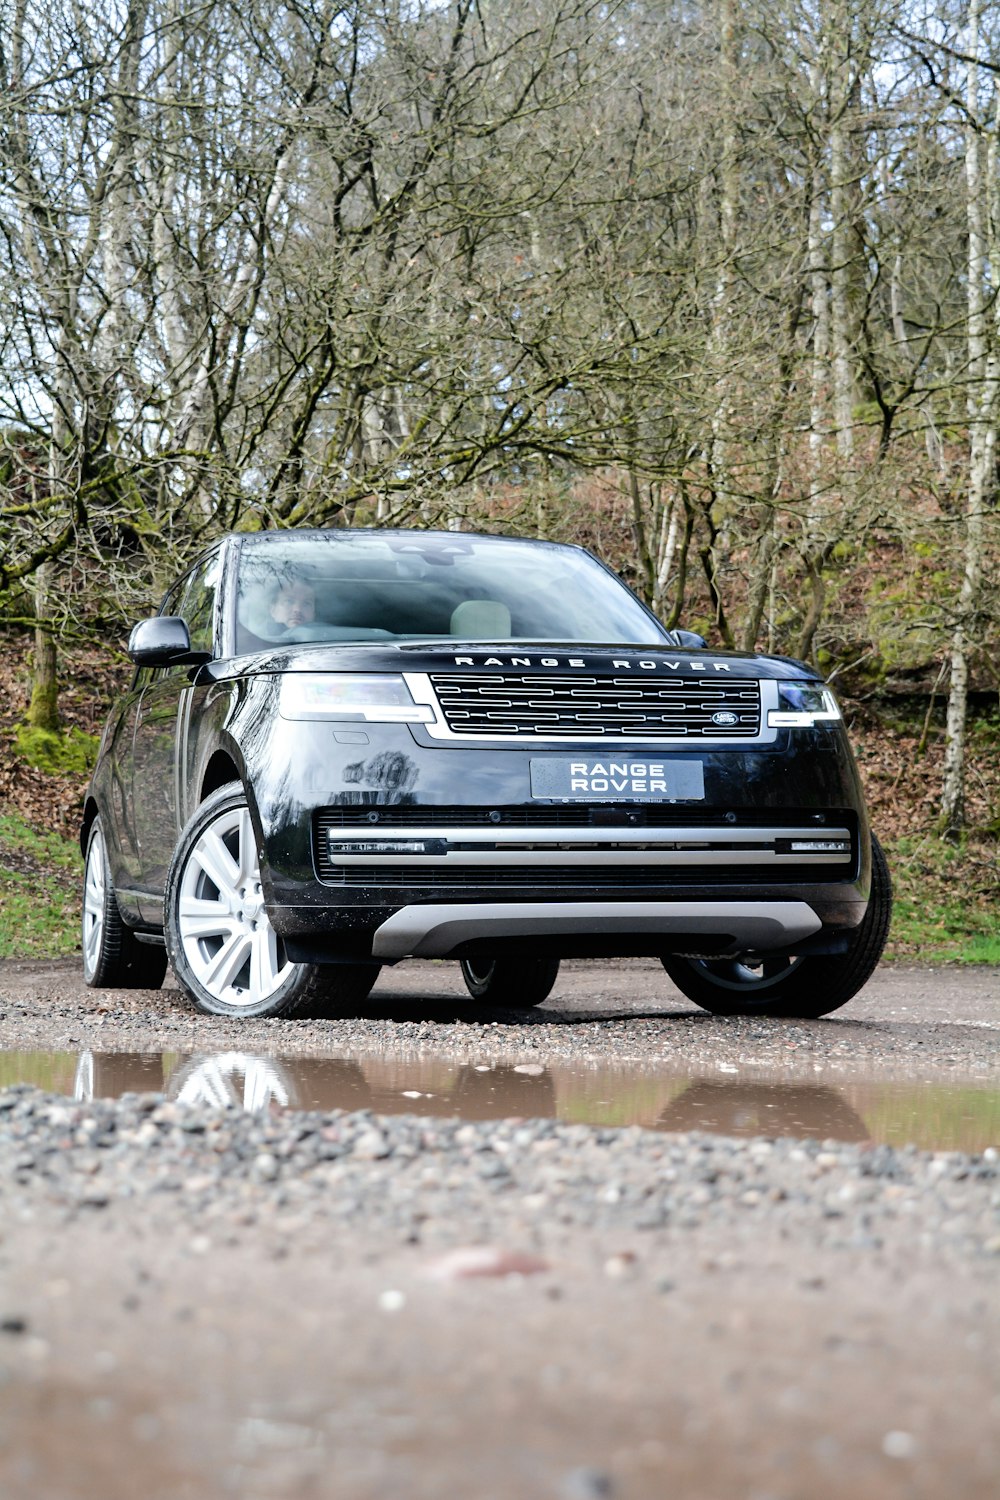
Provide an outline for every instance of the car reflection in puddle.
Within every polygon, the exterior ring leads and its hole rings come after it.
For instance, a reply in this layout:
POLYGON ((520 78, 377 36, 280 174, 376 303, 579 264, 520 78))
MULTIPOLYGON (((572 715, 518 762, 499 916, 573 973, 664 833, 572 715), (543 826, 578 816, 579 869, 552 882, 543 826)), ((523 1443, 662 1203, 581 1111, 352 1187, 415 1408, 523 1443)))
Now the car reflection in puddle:
POLYGON ((636 1126, 669 1133, 697 1130, 732 1136, 788 1137, 919 1145, 925 1149, 978 1151, 1000 1140, 1000 1094, 989 1088, 862 1081, 839 1085, 742 1076, 708 1076, 619 1068, 577 1068, 566 1065, 459 1063, 440 1058, 285 1058, 230 1051, 211 1054, 139 1054, 86 1052, 79 1054, 21 1054, 4 1054, 3 1079, 16 1070, 19 1080, 70 1094, 80 1100, 154 1092, 184 1103, 243 1109, 357 1110, 467 1120, 541 1118, 606 1127, 636 1126))
POLYGON ((871 1132, 863 1119, 838 1090, 829 1087, 787 1084, 759 1085, 703 1078, 694 1081, 660 1114, 653 1128, 669 1132, 701 1131, 737 1137, 763 1137, 790 1136, 855 1142, 871 1139, 871 1132))

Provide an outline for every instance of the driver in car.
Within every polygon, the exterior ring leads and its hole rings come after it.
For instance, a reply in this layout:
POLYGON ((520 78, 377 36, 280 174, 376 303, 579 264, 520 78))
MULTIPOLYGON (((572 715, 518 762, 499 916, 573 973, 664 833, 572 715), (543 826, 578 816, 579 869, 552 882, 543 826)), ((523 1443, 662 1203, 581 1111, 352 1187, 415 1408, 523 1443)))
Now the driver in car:
POLYGON ((300 580, 290 580, 277 584, 268 604, 270 620, 281 630, 291 630, 314 622, 316 613, 314 588, 307 582, 300 580))

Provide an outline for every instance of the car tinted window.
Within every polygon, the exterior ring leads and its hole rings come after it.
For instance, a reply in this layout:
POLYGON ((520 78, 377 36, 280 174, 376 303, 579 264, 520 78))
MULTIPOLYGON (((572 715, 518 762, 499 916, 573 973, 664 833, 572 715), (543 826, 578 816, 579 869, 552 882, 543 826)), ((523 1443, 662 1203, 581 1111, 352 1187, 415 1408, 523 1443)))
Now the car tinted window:
POLYGON ((625 587, 583 551, 554 544, 432 533, 357 533, 343 532, 248 539, 242 546, 239 577, 237 650, 253 650, 262 642, 447 638, 482 640, 549 640, 653 644, 662 642, 662 633, 625 587))
POLYGON ((179 615, 187 623, 192 649, 211 652, 213 648, 214 614, 218 585, 221 572, 221 554, 215 553, 195 567, 192 571, 168 597, 163 607, 162 613, 179 615))

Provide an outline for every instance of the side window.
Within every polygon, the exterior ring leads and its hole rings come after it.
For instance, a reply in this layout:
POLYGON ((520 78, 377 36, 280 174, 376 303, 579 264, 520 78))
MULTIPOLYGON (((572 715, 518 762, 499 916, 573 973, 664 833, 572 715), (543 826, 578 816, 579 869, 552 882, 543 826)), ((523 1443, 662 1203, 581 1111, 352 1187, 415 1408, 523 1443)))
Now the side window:
POLYGON ((177 615, 184 619, 188 627, 192 649, 213 652, 213 632, 216 598, 221 572, 221 553, 215 553, 196 567, 170 596, 164 607, 164 612, 177 615))

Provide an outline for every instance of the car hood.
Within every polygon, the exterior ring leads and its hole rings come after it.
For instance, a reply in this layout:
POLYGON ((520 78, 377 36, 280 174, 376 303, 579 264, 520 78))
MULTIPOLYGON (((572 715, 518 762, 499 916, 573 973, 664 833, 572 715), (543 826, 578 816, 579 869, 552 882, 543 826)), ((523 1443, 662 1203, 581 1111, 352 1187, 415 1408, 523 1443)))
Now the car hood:
POLYGON ((210 664, 209 673, 216 677, 281 674, 289 672, 441 673, 460 672, 537 672, 571 676, 575 674, 690 677, 821 680, 818 674, 804 663, 785 657, 749 655, 736 652, 574 643, 513 643, 409 642, 398 643, 290 644, 210 664))

